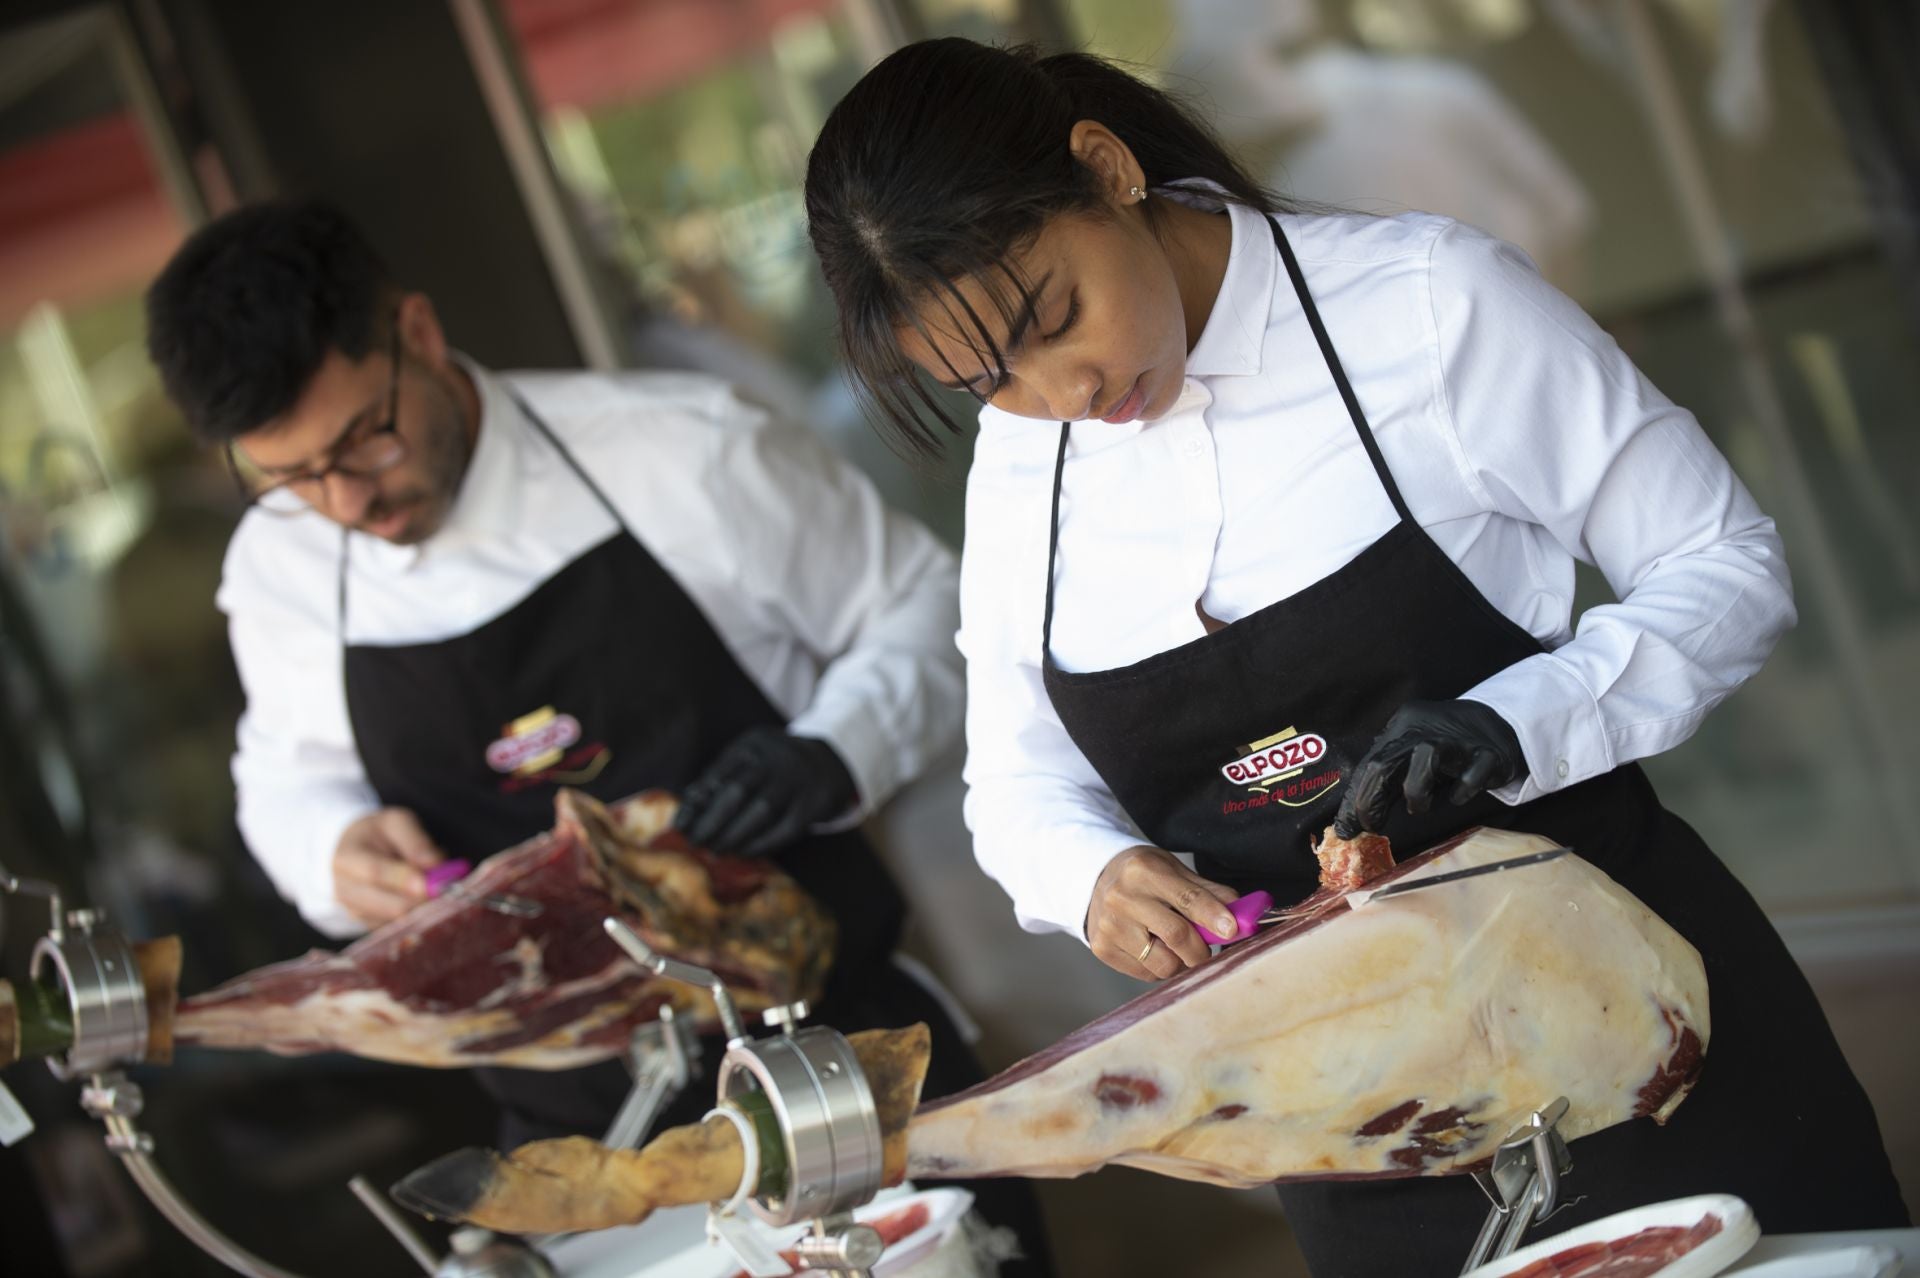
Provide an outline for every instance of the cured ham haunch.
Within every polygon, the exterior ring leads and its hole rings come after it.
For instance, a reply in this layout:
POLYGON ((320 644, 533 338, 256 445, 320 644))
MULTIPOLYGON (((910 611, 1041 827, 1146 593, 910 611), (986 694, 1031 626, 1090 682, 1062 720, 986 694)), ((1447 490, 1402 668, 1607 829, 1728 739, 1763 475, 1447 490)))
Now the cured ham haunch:
POLYGON ((706 1031, 720 1028, 710 993, 639 971, 606 936, 600 921, 616 912, 656 951, 706 967, 724 979, 744 1013, 818 995, 833 953, 835 924, 795 882, 769 861, 722 857, 688 846, 669 826, 677 801, 662 792, 644 793, 609 809, 578 791, 560 792, 555 829, 490 859, 449 891, 336 953, 321 952, 261 969, 181 1003, 173 1031, 176 1043, 299 1054, 334 1051, 422 1066, 500 1065, 553 1070, 592 1063, 623 1051, 633 1030, 669 1003, 706 1031))
MULTIPOLYGON (((1349 906, 1348 891, 1325 887, 1282 923, 1163 984, 974 1089, 921 1107, 904 1133, 909 1176, 1077 1176, 1113 1163, 1238 1188, 1276 1181, 1445 1175, 1475 1169, 1533 1111, 1564 1095, 1571 1105, 1559 1128, 1570 1140, 1642 1115, 1662 1122, 1683 1099, 1702 1061, 1709 1029, 1705 975, 1697 952, 1637 900, 1592 865, 1568 854, 1550 862, 1349 906)), ((1370 887, 1487 864, 1551 847, 1536 836, 1480 829, 1384 872, 1378 844, 1352 850, 1378 872, 1370 887)), ((551 1186, 536 1212, 514 1198, 513 1229, 568 1230, 602 1210, 605 1170, 575 1158, 571 1183, 551 1186)), ((670 1131, 657 1143, 680 1176, 677 1202, 702 1201, 705 1187, 739 1175, 737 1141, 716 1132, 725 1153, 683 1150, 689 1137, 670 1131)), ((902 1060, 862 1051, 862 1065, 877 1093, 903 1094, 902 1060)), ((434 1194, 435 1214, 490 1225, 494 1219, 469 1212, 485 1194, 434 1194)), ((464 1151, 469 1190, 501 1161, 481 1151, 464 1151)), ((516 1150, 513 1161, 545 1158, 538 1143, 516 1150)), ((1342 875, 1355 861, 1341 854, 1327 872, 1342 875)), ((621 1155, 619 1176, 648 1157, 621 1155)))
MULTIPOLYGON (((1537 1108, 1564 1094, 1572 1105, 1559 1130, 1572 1139, 1644 1114, 1664 1121, 1690 1085, 1709 1037, 1706 982, 1697 952, 1645 906, 1593 866, 1570 854, 1544 864, 1350 906, 1342 892, 1322 891, 1292 918, 1161 985, 974 1089, 925 1106, 910 1129, 911 1175, 1069 1177, 1115 1163, 1194 1180, 1243 1187, 1276 1181, 1437 1175, 1472 1169, 1537 1108)), ((1479 829, 1391 870, 1371 886, 1479 865, 1551 847, 1536 836, 1479 829)))

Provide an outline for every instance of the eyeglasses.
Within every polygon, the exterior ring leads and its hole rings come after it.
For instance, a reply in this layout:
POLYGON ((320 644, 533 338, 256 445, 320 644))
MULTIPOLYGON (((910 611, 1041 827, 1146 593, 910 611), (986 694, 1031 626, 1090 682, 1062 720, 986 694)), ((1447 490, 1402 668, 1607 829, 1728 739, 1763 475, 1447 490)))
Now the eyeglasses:
POLYGON ((401 363, 400 333, 396 316, 391 341, 392 372, 384 419, 359 421, 351 425, 326 449, 322 463, 291 474, 271 474, 246 463, 230 441, 225 451, 228 467, 248 504, 276 514, 297 514, 325 501, 326 480, 335 474, 353 479, 370 479, 395 466, 407 453, 405 440, 396 432, 401 363))

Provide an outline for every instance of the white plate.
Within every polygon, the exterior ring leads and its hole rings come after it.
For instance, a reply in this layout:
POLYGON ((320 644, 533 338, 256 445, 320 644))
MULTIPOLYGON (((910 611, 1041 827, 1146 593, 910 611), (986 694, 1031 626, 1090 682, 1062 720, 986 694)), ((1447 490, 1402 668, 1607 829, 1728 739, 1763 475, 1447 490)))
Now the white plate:
POLYGON ((1890 1247, 1861 1245, 1781 1258, 1741 1270, 1738 1278, 1892 1278, 1898 1271, 1901 1261, 1899 1254, 1890 1247))
POLYGON ((1754 1215, 1743 1201, 1731 1195, 1715 1194, 1672 1200, 1626 1211, 1544 1239, 1501 1259, 1476 1268, 1464 1278, 1502 1278, 1577 1245, 1624 1238, 1653 1227, 1692 1227, 1710 1213, 1721 1217, 1721 1231, 1659 1271, 1658 1278, 1711 1278, 1740 1258, 1760 1236, 1754 1215))

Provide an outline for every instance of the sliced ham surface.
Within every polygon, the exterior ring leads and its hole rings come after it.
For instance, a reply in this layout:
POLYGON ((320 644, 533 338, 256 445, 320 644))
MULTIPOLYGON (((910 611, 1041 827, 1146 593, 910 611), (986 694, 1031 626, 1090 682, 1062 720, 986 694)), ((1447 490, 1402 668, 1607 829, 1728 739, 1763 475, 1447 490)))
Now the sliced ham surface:
MULTIPOLYGON (((1709 1031, 1706 979, 1696 950, 1599 869, 1569 854, 1547 863, 1350 906, 1341 887, 1326 887, 1285 922, 1154 989, 971 1090, 923 1106, 909 1131, 912 1176, 1077 1176, 1112 1163, 1239 1188, 1277 1181, 1439 1175, 1474 1169, 1534 1110, 1564 1094, 1572 1105, 1559 1129, 1573 1139, 1640 1115, 1663 1120, 1684 1096, 1701 1062, 1709 1031)), ((1552 847, 1538 836, 1477 829, 1383 873, 1370 886, 1480 865, 1552 847)), ((1351 859, 1341 855, 1329 869, 1343 874, 1351 859)))
POLYGON ((1509 1278, 1654 1278, 1669 1266, 1721 1232, 1723 1226, 1719 1216, 1708 1214, 1692 1227, 1668 1226, 1650 1227, 1620 1239, 1576 1245, 1517 1270, 1509 1278))
POLYGON ((264 1050, 290 1055, 335 1051, 425 1067, 491 1065, 555 1070, 593 1063, 623 1051, 633 1030, 669 1003, 707 1032, 720 1029, 710 993, 643 973, 606 937, 601 920, 616 912, 656 951, 706 967, 723 978, 744 1014, 819 994, 834 947, 835 924, 794 881, 769 860, 725 857, 691 847, 669 827, 677 800, 663 792, 647 792, 608 808, 578 791, 561 791, 553 830, 489 859, 451 890, 337 952, 318 951, 252 972, 181 1003, 173 1029, 176 1044, 264 1050))

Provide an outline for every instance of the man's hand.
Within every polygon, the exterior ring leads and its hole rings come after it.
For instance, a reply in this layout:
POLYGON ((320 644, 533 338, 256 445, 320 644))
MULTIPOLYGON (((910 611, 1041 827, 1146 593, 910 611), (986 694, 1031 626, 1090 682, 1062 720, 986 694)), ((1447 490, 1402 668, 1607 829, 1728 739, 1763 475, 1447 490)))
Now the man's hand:
POLYGON ((1225 906, 1239 895, 1231 888, 1202 878, 1165 850, 1141 844, 1119 853, 1107 865, 1096 883, 1087 915, 1086 932, 1095 956, 1117 971, 1143 981, 1168 978, 1209 958, 1210 951, 1193 926, 1201 923, 1221 937, 1235 937, 1239 925, 1225 906))
POLYGON ((410 809, 384 808, 354 822, 344 831, 333 857, 333 875, 336 896, 344 908, 373 928, 391 921, 427 899, 424 872, 446 859, 443 852, 434 844, 410 809))
POLYGON ((1461 806, 1486 790, 1505 786, 1526 772, 1526 761, 1516 733, 1500 715, 1482 703, 1457 700, 1407 703, 1389 721, 1355 771, 1334 822, 1335 834, 1350 839, 1362 831, 1379 832, 1395 799, 1404 794, 1410 814, 1429 811, 1437 788, 1448 784, 1451 803, 1461 806))
POLYGON ((686 787, 674 824, 692 843, 723 853, 750 856, 763 855, 790 844, 814 826, 849 811, 856 798, 855 782, 843 761, 826 741, 791 735, 778 728, 756 728, 740 734, 703 774, 686 787))

